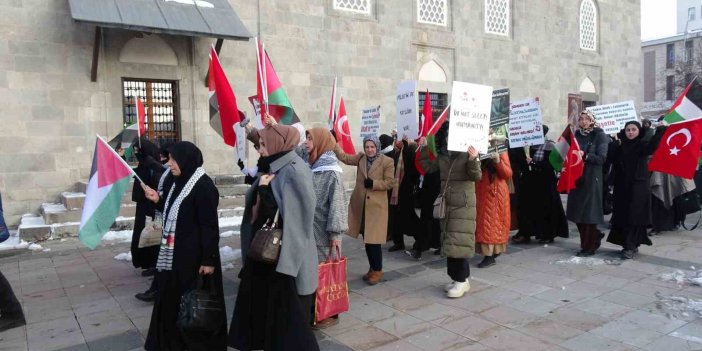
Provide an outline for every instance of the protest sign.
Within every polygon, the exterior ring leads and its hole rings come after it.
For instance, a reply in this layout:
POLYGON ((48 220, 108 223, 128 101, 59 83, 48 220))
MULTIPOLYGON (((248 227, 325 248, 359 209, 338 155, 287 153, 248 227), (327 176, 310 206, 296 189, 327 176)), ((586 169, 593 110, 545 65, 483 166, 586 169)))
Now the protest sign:
POLYGON ((264 128, 262 120, 260 113, 260 103, 259 103, 257 95, 255 95, 248 98, 253 107, 254 111, 255 118, 253 118, 254 127, 257 129, 262 129, 264 128))
POLYGON ((488 135, 489 131, 492 96, 493 89, 489 86, 480 85, 469 83, 454 81, 452 91, 451 112, 449 122, 448 150, 452 151, 467 152, 469 146, 471 145, 477 149, 479 153, 487 154, 488 146, 488 135))
POLYGON ((544 144, 544 139, 542 123, 542 118, 539 101, 532 98, 511 103, 508 133, 510 148, 516 148, 525 146, 538 145, 544 144))
POLYGON ((238 123, 234 123, 234 129, 236 136, 236 147, 238 158, 245 162, 246 158, 246 132, 244 128, 238 123))
POLYGON ((508 88, 495 90, 493 91, 491 108, 489 134, 488 139, 489 143, 488 148, 488 152, 479 158, 484 159, 491 157, 491 154, 507 151, 507 145, 506 141, 508 132, 507 129, 509 121, 510 97, 510 92, 508 88))
POLYGON ((583 110, 583 102, 581 94, 574 94, 570 93, 572 94, 568 94, 567 101, 567 120, 569 125, 574 128, 577 128, 577 124, 580 112, 583 110))
POLYGON ((360 134, 362 141, 367 137, 375 137, 379 136, 380 124, 380 105, 372 107, 369 107, 362 110, 361 125, 360 134))
POLYGON ((406 137, 411 140, 418 138, 418 99, 416 89, 417 81, 403 81, 398 86, 396 92, 397 125, 398 139, 402 139, 406 137))
POLYGON ((594 114, 600 127, 604 130, 605 134, 616 134, 622 129, 623 129, 627 121, 637 120, 637 114, 634 106, 634 102, 630 100, 622 102, 604 105, 593 106, 586 109, 594 114))

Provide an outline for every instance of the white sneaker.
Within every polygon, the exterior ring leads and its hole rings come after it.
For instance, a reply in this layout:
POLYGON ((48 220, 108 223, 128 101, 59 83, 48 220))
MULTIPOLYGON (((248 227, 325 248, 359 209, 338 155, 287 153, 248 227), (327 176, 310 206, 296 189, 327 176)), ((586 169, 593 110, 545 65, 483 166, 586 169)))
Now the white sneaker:
POLYGON ((444 291, 447 292, 453 288, 456 282, 455 281, 451 281, 453 282, 447 283, 444 287, 444 291))
POLYGON ((452 298, 459 298, 463 296, 464 294, 470 290, 470 285, 468 280, 464 281, 466 282, 455 282, 454 286, 451 289, 447 291, 447 297, 452 298))

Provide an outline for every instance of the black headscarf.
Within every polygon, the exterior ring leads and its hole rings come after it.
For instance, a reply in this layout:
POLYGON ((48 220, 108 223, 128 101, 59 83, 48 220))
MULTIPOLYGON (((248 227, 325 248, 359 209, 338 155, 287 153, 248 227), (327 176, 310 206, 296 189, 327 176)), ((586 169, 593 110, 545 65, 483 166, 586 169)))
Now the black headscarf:
POLYGON ((151 157, 153 160, 158 161, 160 160, 160 152, 158 147, 150 141, 144 136, 140 138, 134 138, 133 145, 139 150, 135 154, 137 160, 141 163, 145 161, 147 157, 151 157))
POLYGON ((447 150, 448 142, 449 124, 449 120, 446 120, 439 129, 436 134, 435 139, 436 146, 438 154, 443 155, 448 155, 448 148, 447 150))
POLYGON ((198 167, 203 166, 203 157, 201 151, 193 143, 186 141, 182 141, 172 145, 170 149, 170 156, 177 164, 180 169, 181 173, 179 176, 175 176, 174 179, 175 183, 178 188, 182 188, 194 173, 198 167))

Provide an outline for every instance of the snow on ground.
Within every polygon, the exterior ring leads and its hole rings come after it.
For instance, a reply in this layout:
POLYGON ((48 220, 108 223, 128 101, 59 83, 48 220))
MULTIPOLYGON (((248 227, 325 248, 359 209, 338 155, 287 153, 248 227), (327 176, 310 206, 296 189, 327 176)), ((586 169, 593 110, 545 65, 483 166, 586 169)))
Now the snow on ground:
MULTIPOLYGON (((666 296, 656 292, 656 296, 659 300, 657 303, 657 307, 667 313, 669 318, 686 319, 702 318, 702 300, 699 300, 682 296, 678 296, 674 295, 666 296)), ((698 342, 702 343, 702 336, 701 335, 698 342)), ((672 336, 676 335, 670 334, 672 336)))
POLYGON ((234 267, 233 261, 241 259, 242 254, 240 249, 233 249, 229 246, 220 247, 220 257, 223 270, 231 269, 235 268, 234 267))
POLYGON ((46 226, 46 225, 43 218, 38 216, 35 216, 30 214, 26 214, 22 216, 19 228, 26 228, 41 227, 46 226))
POLYGON ((32 251, 42 251, 43 249, 44 248, 40 245, 35 243, 31 243, 28 247, 29 250, 32 251))
POLYGON ((121 253, 114 257, 114 259, 120 261, 130 262, 132 261, 132 257, 131 252, 127 252, 125 253, 121 253))
POLYGON ((225 217, 219 218, 219 226, 220 228, 225 227, 230 227, 239 226, 244 218, 240 216, 234 216, 232 217, 225 217))
POLYGON ((562 259, 552 262, 552 264, 562 264, 583 265, 587 266, 606 265, 621 265, 622 261, 619 259, 606 259, 591 257, 581 257, 573 256, 573 257, 562 259))
POLYGON ((690 272, 685 272, 681 270, 674 270, 676 271, 661 274, 659 277, 661 280, 675 282, 679 285, 691 285, 702 286, 702 270, 690 272))
POLYGON ((85 197, 86 195, 85 193, 79 192, 63 192, 62 195, 63 197, 68 198, 74 198, 85 197))
POLYGON ((233 236, 237 236, 240 235, 240 231, 227 231, 220 233, 220 238, 225 238, 233 236))
POLYGON ((131 242, 132 236, 132 230, 124 230, 122 231, 109 231, 103 236, 102 240, 112 243, 126 243, 131 242))
POLYGON ((66 208, 63 204, 59 203, 43 203, 41 207, 43 208, 44 213, 48 213, 65 212, 66 208))
POLYGON ((20 239, 17 231, 10 231, 10 237, 6 240, 0 243, 0 251, 12 250, 21 249, 27 249, 30 244, 25 241, 20 239))

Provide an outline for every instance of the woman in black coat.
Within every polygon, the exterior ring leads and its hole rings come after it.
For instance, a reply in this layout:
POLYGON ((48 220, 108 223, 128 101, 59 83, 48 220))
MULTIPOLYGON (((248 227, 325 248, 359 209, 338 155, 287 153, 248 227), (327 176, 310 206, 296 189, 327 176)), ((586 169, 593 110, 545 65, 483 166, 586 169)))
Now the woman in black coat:
MULTIPOLYGON (((158 246, 139 248, 139 244, 141 233, 145 226, 146 216, 154 218, 155 207, 153 203, 146 198, 140 181, 135 178, 132 193, 132 199, 136 204, 136 210, 131 245, 132 263, 135 268, 142 268, 150 271, 144 272, 144 275, 153 275, 159 248, 158 246)), ((146 184, 149 188, 156 189, 160 179, 164 171, 163 165, 159 162, 160 158, 159 148, 145 137, 134 140, 135 155, 138 161, 138 165, 134 171, 146 184)))
POLYGON ((206 175, 202 167, 203 159, 200 150, 191 142, 178 142, 171 147, 169 165, 174 181, 172 186, 164 191, 164 197, 159 196, 156 190, 144 186, 145 197, 155 203, 157 208, 162 211, 164 220, 163 237, 158 257, 156 278, 158 286, 157 294, 145 347, 146 350, 226 350, 226 316, 222 313, 221 320, 211 321, 219 326, 214 333, 183 333, 176 327, 176 321, 179 311, 179 305, 183 294, 195 286, 200 275, 207 280, 217 294, 222 306, 224 305, 221 264, 219 253, 219 227, 217 211, 219 193, 211 178, 206 175))
POLYGON ((577 255, 585 257, 592 256, 599 247, 604 234, 597 229, 597 224, 604 224, 603 203, 603 165, 606 161, 609 139, 602 129, 598 127, 594 115, 589 111, 583 111, 580 115, 578 122, 580 128, 574 133, 580 148, 580 156, 584 165, 583 175, 576 181, 576 188, 569 193, 566 212, 568 220, 576 223, 580 235, 581 249, 577 255))
POLYGON ((647 235, 647 228, 651 223, 651 191, 649 183, 648 157, 655 149, 655 141, 644 141, 646 135, 638 121, 631 121, 626 123, 625 127, 619 134, 619 143, 615 144, 612 153, 612 170, 613 174, 614 198, 612 220, 612 228, 608 237, 607 241, 623 247, 622 258, 631 260, 641 244, 653 245, 647 235))

